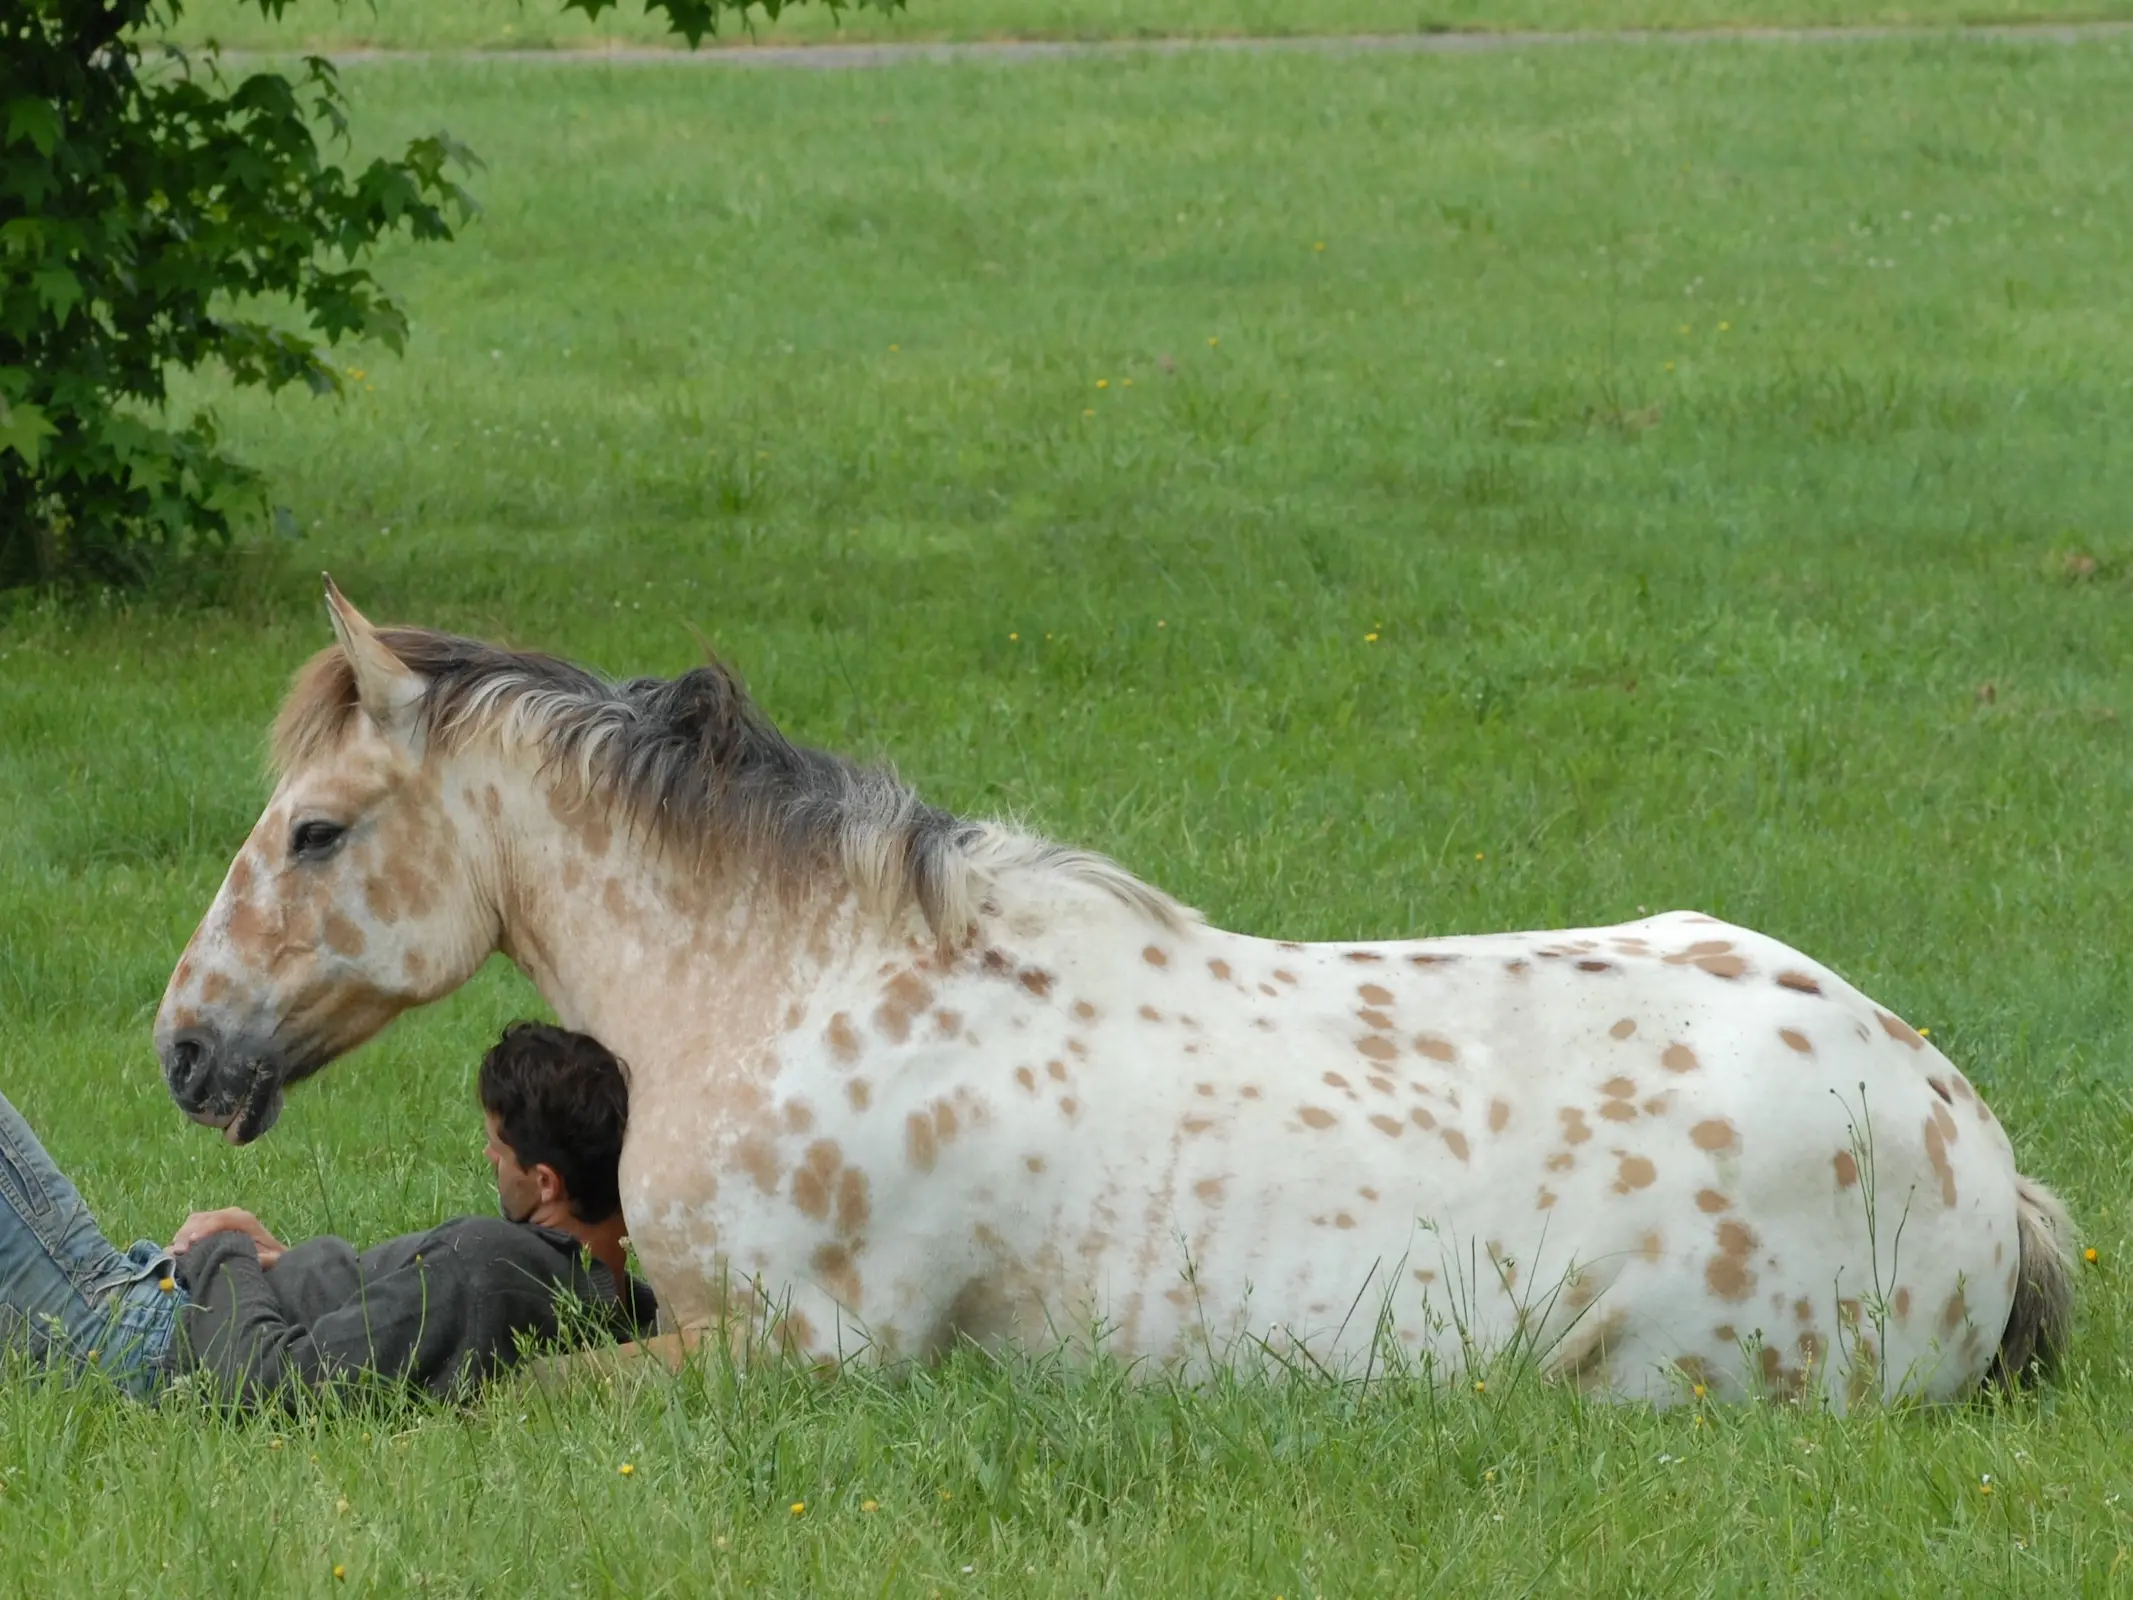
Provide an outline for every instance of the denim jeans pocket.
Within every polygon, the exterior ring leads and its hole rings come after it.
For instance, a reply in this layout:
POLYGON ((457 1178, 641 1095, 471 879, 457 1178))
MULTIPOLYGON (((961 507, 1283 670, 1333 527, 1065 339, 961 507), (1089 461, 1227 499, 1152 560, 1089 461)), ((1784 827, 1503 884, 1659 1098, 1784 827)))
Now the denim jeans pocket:
POLYGON ((47 1219, 52 1209, 50 1198, 38 1178, 35 1164, 25 1161, 6 1139, 4 1126, 0 1126, 0 1195, 34 1228, 47 1219))
POLYGON ((84 1295, 93 1298, 109 1295, 123 1295, 137 1286, 174 1279, 175 1258, 165 1246, 143 1240, 135 1242, 124 1251, 113 1250, 84 1275, 78 1285, 84 1295))

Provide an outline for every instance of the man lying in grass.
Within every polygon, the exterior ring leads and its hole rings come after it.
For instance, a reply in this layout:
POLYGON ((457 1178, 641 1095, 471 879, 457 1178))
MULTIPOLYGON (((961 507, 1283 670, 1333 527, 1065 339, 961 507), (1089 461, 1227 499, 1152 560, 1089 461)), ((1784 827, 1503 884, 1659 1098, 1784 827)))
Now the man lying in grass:
POLYGON ((364 1250, 330 1236, 287 1247, 245 1210, 229 1208, 190 1215, 167 1249, 143 1241, 122 1252, 109 1243, 20 1115, 0 1096, 0 1343, 26 1345, 39 1361, 99 1368, 127 1392, 147 1399, 181 1374, 204 1373, 217 1394, 253 1401, 381 1376, 449 1397, 514 1362, 525 1345, 578 1345, 651 1333, 656 1308, 650 1290, 626 1273, 617 1174, 627 1111, 626 1084, 617 1058, 587 1036, 540 1024, 510 1025, 481 1063, 478 1088, 503 1218, 465 1216, 364 1250))

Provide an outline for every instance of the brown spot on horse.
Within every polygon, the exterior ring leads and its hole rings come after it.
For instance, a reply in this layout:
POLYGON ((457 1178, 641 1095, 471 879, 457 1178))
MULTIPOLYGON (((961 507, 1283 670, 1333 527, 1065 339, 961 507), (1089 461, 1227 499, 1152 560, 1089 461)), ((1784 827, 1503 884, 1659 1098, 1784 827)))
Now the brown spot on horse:
POLYGON ((794 1171, 792 1194, 795 1204, 808 1217, 818 1220, 826 1219, 830 1211, 832 1187, 842 1162, 836 1144, 828 1140, 818 1140, 809 1146, 803 1164, 794 1171))
POLYGON ((1877 1009, 1875 1015, 1881 1026, 1888 1036, 1905 1044, 1913 1050, 1923 1050, 1926 1041, 1907 1022, 1885 1011, 1877 1009))
POLYGON ((1698 1149, 1715 1153, 1736 1149, 1738 1144, 1737 1131, 1729 1119, 1717 1118, 1698 1122, 1691 1130, 1691 1139, 1698 1149))
POLYGON ((922 1172, 931 1172, 935 1166, 938 1153, 933 1120, 923 1112, 915 1111, 908 1115, 906 1123, 906 1156, 910 1164, 922 1172))
POLYGON ((1684 1073, 1698 1069, 1700 1064, 1695 1052, 1685 1044, 1673 1042, 1661 1054, 1661 1063, 1664 1068, 1675 1073, 1684 1073))
POLYGON ((1721 1299, 1731 1302, 1745 1301, 1753 1290, 1757 1278, 1746 1263, 1758 1243, 1757 1236, 1743 1223, 1729 1219, 1718 1224, 1717 1237, 1720 1253, 1707 1259, 1705 1273, 1707 1286, 1721 1299))
POLYGON ((767 1195, 775 1193, 779 1185, 780 1170, 775 1151, 770 1142, 757 1134, 741 1139, 736 1149, 736 1163, 751 1179, 759 1190, 767 1195))
POLYGON ((1618 1152, 1618 1171, 1614 1189, 1617 1194, 1627 1194, 1650 1186, 1656 1179, 1656 1168, 1648 1158, 1618 1152))
POLYGON ((833 1056, 840 1062, 849 1063, 856 1061, 861 1053, 862 1047, 860 1037, 852 1026, 848 1014, 840 1011, 831 1017, 825 1033, 825 1039, 833 1056))
MULTIPOLYGON (((1924 1121, 1923 1134, 1926 1155, 1940 1183, 1940 1195, 1945 1207, 1952 1208, 1957 1204, 1958 1192, 1954 1171, 1947 1154, 1947 1142, 1939 1122, 1932 1116, 1924 1121)), ((1935 1108, 1942 1116, 1946 1115, 1944 1108, 1935 1108)))
POLYGON ((1312 1106, 1307 1106, 1300 1109, 1299 1116, 1302 1122, 1308 1127, 1319 1130, 1323 1130, 1334 1125, 1336 1118, 1331 1112, 1312 1106))
POLYGON ((883 1000, 874 1013, 873 1022, 876 1030, 895 1043, 902 1043, 908 1038, 912 1021, 930 1006, 934 997, 933 990, 913 973, 907 971, 899 973, 889 981, 883 1000))
POLYGON ((1855 1187, 1859 1180, 1857 1160, 1851 1150, 1838 1150, 1832 1159, 1836 1185, 1840 1192, 1855 1187))

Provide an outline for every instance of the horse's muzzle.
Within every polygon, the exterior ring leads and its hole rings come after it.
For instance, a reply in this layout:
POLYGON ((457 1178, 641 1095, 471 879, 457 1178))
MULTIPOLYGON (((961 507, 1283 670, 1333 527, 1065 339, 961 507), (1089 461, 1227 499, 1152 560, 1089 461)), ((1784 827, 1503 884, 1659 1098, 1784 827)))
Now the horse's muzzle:
POLYGON ((160 1043, 158 1052, 166 1085, 175 1105, 192 1120, 219 1129, 231 1144, 246 1144, 264 1134, 278 1118, 283 1102, 282 1075, 273 1064, 233 1051, 214 1029, 195 1027, 178 1030, 160 1043))

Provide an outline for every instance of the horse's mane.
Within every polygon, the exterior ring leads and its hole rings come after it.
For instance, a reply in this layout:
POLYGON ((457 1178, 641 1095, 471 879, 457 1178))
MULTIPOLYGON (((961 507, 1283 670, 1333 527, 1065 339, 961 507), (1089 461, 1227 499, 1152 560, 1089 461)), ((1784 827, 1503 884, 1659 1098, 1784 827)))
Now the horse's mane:
MULTIPOLYGON (((709 859, 745 859, 790 885, 840 871, 871 908, 891 918, 914 902, 942 942, 956 942, 975 924, 989 888, 1007 875, 1036 871, 1090 885, 1167 928, 1182 928, 1194 915, 1111 860, 995 823, 965 820, 925 803, 891 771, 789 741, 750 697, 732 669, 715 660, 670 679, 642 677, 616 683, 549 655, 520 652, 421 628, 386 628, 377 637, 426 684, 419 712, 429 748, 443 753, 487 734, 538 753, 546 776, 666 845, 709 859)), ((356 679, 346 654, 337 645, 319 652, 298 673, 273 729, 271 759, 282 774, 337 749, 358 710, 356 679)))

